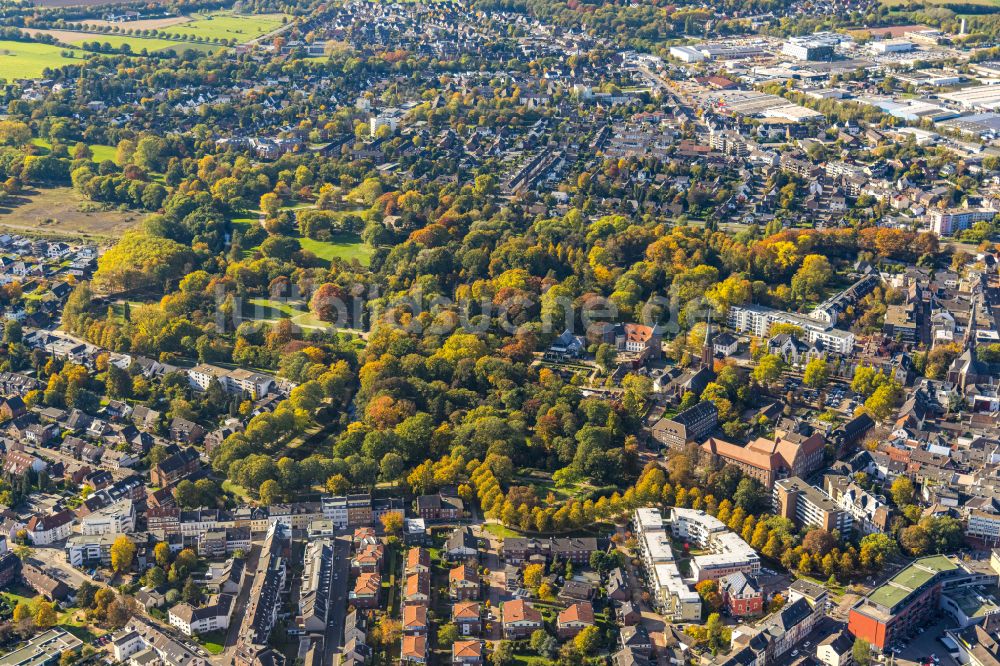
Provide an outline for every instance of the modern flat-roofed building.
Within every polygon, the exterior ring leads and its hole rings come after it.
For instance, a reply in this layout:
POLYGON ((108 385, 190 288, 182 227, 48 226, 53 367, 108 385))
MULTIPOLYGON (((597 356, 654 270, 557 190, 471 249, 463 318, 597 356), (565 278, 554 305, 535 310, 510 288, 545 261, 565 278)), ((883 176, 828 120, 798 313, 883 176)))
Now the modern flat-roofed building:
POLYGON ((782 47, 781 53, 803 61, 817 61, 832 60, 835 48, 843 38, 835 33, 825 32, 810 35, 798 37, 789 37, 782 47))
POLYGON ((978 221, 992 221, 1000 211, 990 208, 954 208, 942 209, 932 208, 927 212, 927 217, 931 231, 940 236, 949 236, 955 233, 969 228, 978 221))
POLYGON ((86 536, 93 536, 105 534, 129 534, 135 532, 136 512, 133 501, 129 499, 123 499, 117 502, 85 516, 81 520, 81 533, 86 536))
POLYGON ((778 515, 790 519, 799 527, 813 526, 829 531, 838 530, 845 535, 849 533, 852 527, 853 519, 852 515, 845 511, 824 492, 810 485, 797 476, 776 481, 772 497, 774 509, 778 515))
POLYGON ((876 649, 883 651, 893 644, 906 639, 928 623, 942 608, 941 596, 945 590, 995 582, 996 576, 987 576, 967 569, 958 561, 944 555, 933 555, 916 560, 855 604, 850 610, 848 628, 852 635, 867 641, 876 649))
POLYGON ((761 569, 760 558, 754 549, 718 519, 702 511, 675 507, 671 511, 670 520, 672 533, 676 538, 690 540, 701 548, 710 550, 710 553, 693 557, 691 561, 691 577, 697 582, 709 579, 717 579, 734 573, 757 574, 761 569))
POLYGON ((653 508, 638 508, 633 515, 633 525, 639 544, 643 568, 657 608, 662 612, 675 620, 691 621, 701 619, 701 597, 689 587, 681 575, 674 559, 669 537, 660 511, 653 508))
POLYGON ((969 513, 966 525, 966 535, 983 541, 991 545, 997 545, 1000 540, 1000 514, 973 509, 969 513))
POLYGON ((52 628, 30 639, 26 644, 15 650, 6 653, 0 656, 0 666, 49 666, 58 662, 62 654, 66 652, 75 653, 83 646, 82 641, 61 628, 52 628))
POLYGON ((808 342, 813 343, 821 342, 831 353, 847 354, 852 352, 855 344, 855 336, 851 332, 831 327, 828 323, 809 316, 785 312, 758 305, 749 304, 732 306, 727 316, 727 325, 738 332, 748 332, 757 337, 766 337, 773 323, 787 323, 801 328, 808 342))

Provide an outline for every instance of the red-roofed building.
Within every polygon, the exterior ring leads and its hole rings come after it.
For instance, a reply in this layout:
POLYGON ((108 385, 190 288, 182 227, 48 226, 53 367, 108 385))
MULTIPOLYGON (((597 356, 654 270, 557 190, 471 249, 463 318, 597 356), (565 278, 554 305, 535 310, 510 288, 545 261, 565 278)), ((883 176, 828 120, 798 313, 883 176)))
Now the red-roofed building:
POLYGON ((571 605, 559 613, 557 617, 556 627, 559 638, 565 640, 574 637, 586 627, 594 625, 594 614, 593 607, 590 602, 578 602, 571 605))

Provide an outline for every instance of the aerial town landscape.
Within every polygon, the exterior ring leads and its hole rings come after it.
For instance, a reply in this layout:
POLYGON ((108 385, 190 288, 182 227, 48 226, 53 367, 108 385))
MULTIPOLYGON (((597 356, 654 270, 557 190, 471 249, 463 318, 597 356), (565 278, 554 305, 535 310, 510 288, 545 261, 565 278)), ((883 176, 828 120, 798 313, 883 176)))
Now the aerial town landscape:
POLYGON ((977 666, 1000 666, 1000 0, 0 0, 0 666, 977 666))

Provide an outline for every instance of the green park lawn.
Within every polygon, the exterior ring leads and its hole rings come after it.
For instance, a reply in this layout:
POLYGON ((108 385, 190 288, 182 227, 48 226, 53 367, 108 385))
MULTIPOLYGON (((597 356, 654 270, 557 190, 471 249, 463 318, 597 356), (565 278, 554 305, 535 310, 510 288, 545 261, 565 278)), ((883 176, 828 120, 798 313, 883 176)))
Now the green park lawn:
POLYGON ((23 602, 31 604, 36 596, 33 591, 22 585, 14 585, 0 593, 0 594, 9 604, 12 609, 17 606, 18 603, 23 602))
MULTIPOLYGON (((115 162, 117 150, 114 146, 110 146, 101 144, 91 144, 89 147, 92 153, 92 161, 99 163, 108 160, 115 162)), ((51 149, 51 142, 42 138, 37 138, 32 140, 33 144, 42 148, 47 152, 51 149)))
MULTIPOLYGON (((363 266, 368 266, 375 250, 362 241, 357 234, 343 233, 334 235, 329 241, 322 241, 304 237, 297 237, 302 248, 313 253, 321 260, 328 263, 335 258, 350 261, 355 258, 363 266)), ((244 235, 252 225, 259 225, 259 219, 255 217, 243 217, 230 219, 234 229, 244 235)), ((258 247, 243 247, 243 254, 244 258, 251 255, 258 247)))
POLYGON ((315 317, 309 310, 307 304, 301 301, 294 301, 276 300, 264 298, 250 298, 244 309, 244 317, 261 321, 276 321, 280 319, 290 319, 292 323, 303 328, 324 328, 331 325, 315 317))
POLYGON ((40 78, 46 68, 56 68, 69 64, 74 64, 75 59, 65 57, 61 54, 68 50, 64 47, 38 43, 0 40, 0 78, 5 80, 40 78))
POLYGON ((321 241, 303 237, 299 239, 302 248, 311 251, 319 258, 328 262, 335 258, 342 259, 348 261, 355 259, 364 266, 369 266, 374 249, 363 242, 357 234, 335 234, 330 241, 321 241))
POLYGON ((482 526, 484 531, 488 532, 499 538, 514 537, 519 537, 523 534, 498 523, 487 523, 482 526))
POLYGON ((250 494, 241 486, 227 479, 222 483, 221 487, 224 492, 232 493, 234 495, 244 501, 249 501, 251 498, 250 494))

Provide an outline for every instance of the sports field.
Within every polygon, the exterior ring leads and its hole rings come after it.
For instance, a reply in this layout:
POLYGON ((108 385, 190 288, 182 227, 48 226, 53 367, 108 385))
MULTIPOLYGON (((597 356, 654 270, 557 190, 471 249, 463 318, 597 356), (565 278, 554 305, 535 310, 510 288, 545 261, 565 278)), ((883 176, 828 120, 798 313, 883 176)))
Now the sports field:
POLYGON ((0 40, 0 79, 11 80, 25 78, 40 78, 45 68, 55 68, 76 62, 73 58, 63 57, 62 53, 68 49, 64 47, 35 43, 0 40))

